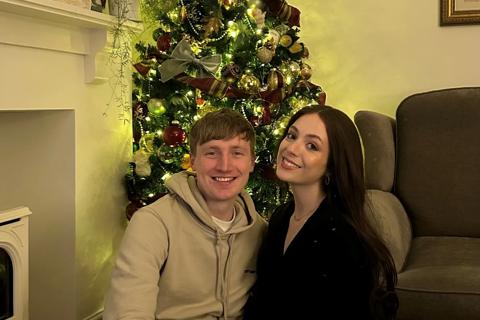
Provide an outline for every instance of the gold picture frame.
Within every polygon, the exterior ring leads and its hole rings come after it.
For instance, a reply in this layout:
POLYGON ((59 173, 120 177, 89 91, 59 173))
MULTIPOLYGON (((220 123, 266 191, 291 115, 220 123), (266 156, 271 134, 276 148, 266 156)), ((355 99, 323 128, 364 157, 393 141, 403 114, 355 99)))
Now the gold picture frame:
POLYGON ((480 24, 480 0, 440 0, 440 26, 451 25, 461 25, 476 24, 480 24))

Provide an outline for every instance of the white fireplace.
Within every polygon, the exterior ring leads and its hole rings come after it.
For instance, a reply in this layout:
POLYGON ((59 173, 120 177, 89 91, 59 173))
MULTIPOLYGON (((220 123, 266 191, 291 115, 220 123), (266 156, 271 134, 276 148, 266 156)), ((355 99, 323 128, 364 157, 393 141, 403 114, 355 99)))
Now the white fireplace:
POLYGON ((115 85, 116 65, 109 62, 109 31, 114 23, 114 17, 66 4, 59 0, 0 0, 0 212, 20 206, 27 206, 33 212, 29 220, 29 294, 28 316, 15 317, 15 320, 40 320, 51 319, 74 320, 92 320, 101 318, 104 293, 109 283, 113 254, 123 234, 126 199, 123 180, 131 154, 131 126, 118 119, 121 112, 114 104, 108 105, 114 92, 119 95, 115 85))
POLYGON ((29 216, 31 213, 27 207, 20 207, 0 212, 0 251, 3 255, 0 264, 0 269, 2 270, 0 282, 3 284, 0 289, 5 291, 0 293, 1 298, 0 315, 0 319, 19 320, 28 319, 28 312, 29 264, 29 216))

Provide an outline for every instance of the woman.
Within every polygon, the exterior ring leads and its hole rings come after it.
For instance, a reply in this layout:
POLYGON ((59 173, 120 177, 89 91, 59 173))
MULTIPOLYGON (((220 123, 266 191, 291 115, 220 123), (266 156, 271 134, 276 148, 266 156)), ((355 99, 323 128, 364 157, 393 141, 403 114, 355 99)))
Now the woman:
POLYGON ((246 319, 394 319, 398 304, 394 290, 396 274, 393 260, 388 250, 369 223, 365 211, 365 194, 363 162, 360 140, 354 124, 343 112, 328 106, 310 106, 302 109, 290 119, 278 149, 276 173, 279 179, 288 183, 294 200, 276 209, 271 218, 267 234, 258 258, 258 280, 246 307, 246 319))

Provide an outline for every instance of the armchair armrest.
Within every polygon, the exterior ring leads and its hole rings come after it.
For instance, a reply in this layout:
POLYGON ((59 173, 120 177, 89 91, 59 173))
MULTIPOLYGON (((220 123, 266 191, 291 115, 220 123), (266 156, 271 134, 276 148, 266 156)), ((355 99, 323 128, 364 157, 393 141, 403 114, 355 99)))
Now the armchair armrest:
POLYGON ((371 111, 359 111, 354 115, 354 120, 360 134, 364 148, 365 160, 365 175, 366 185, 368 189, 376 189, 384 191, 391 191, 394 183, 395 161, 395 137, 396 123, 394 119, 385 115, 371 111))
POLYGON ((397 198, 391 193, 378 190, 367 190, 367 201, 366 210, 370 217, 373 225, 376 229, 379 235, 384 241, 393 257, 397 272, 401 271, 405 262, 412 240, 412 231, 410 222, 403 206, 397 198))

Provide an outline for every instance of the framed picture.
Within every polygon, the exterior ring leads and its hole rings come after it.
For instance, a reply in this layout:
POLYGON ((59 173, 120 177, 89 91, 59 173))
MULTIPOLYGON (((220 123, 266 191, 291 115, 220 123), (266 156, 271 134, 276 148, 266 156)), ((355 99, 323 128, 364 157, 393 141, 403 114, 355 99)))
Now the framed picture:
POLYGON ((459 25, 476 24, 480 24, 480 0, 440 0, 440 25, 459 25))

